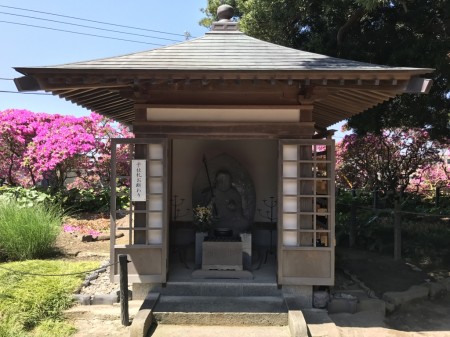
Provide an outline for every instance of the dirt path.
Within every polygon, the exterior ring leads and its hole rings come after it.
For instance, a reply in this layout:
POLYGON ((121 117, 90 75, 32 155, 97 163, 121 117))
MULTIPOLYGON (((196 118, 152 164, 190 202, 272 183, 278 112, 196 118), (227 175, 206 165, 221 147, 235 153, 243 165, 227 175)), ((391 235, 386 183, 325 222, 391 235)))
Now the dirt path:
POLYGON ((350 314, 339 314, 331 315, 332 320, 336 323, 341 337, 378 337, 382 336, 393 337, 450 337, 450 295, 440 299, 431 301, 427 299, 413 302, 397 311, 385 318, 369 312, 363 312, 352 315, 350 314))

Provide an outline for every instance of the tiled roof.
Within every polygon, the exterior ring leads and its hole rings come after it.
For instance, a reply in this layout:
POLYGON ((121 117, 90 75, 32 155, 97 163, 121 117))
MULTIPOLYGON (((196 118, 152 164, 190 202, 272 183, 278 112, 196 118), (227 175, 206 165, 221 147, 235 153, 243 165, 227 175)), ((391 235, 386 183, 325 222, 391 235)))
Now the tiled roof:
POLYGON ((202 37, 165 47, 121 56, 52 66, 14 68, 26 76, 15 80, 19 91, 45 90, 86 108, 125 123, 133 123, 135 116, 135 103, 144 96, 146 104, 224 104, 246 105, 251 104, 298 104, 296 98, 305 87, 315 87, 314 92, 322 90, 322 97, 314 104, 313 117, 317 127, 327 127, 405 92, 423 93, 428 91, 432 81, 420 79, 420 75, 431 73, 433 69, 392 67, 341 59, 285 47, 253 38, 235 30, 227 31, 213 30, 202 37), (257 102, 259 98, 266 98, 266 103, 257 102), (253 89, 253 101, 248 100, 253 89), (265 95, 271 90, 273 96, 265 95), (292 88, 298 88, 294 94, 292 88))
POLYGON ((253 38, 238 31, 234 32, 218 32, 212 31, 199 38, 169 46, 137 53, 114 57, 47 67, 45 68, 72 69, 143 69, 156 70, 160 69, 169 70, 242 70, 248 71, 255 70, 259 71, 270 70, 296 71, 309 70, 381 70, 392 69, 392 67, 383 66, 336 58, 285 47, 253 38))

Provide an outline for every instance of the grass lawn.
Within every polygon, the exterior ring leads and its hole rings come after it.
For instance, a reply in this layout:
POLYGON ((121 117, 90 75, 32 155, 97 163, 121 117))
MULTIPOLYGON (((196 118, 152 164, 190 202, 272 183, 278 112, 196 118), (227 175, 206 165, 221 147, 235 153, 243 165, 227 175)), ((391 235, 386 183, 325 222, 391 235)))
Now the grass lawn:
POLYGON ((65 274, 81 272, 98 268, 98 262, 89 261, 79 262, 44 260, 30 260, 21 262, 0 263, 0 337, 20 337, 24 336, 43 337, 57 336, 62 337, 69 336, 74 333, 74 328, 64 321, 63 312, 73 304, 72 295, 84 278, 85 274, 78 275, 54 276, 56 277, 27 275, 23 273, 48 274, 65 274), (9 271, 3 268, 11 269, 18 272, 9 271))

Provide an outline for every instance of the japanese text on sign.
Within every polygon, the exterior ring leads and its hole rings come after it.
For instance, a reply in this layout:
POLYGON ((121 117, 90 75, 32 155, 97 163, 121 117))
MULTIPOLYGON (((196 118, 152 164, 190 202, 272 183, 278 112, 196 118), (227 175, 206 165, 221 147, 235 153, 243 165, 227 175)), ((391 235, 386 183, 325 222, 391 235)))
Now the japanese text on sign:
POLYGON ((131 201, 146 201, 146 160, 132 160, 132 168, 131 166, 132 172, 131 179, 132 183, 131 190, 131 201))

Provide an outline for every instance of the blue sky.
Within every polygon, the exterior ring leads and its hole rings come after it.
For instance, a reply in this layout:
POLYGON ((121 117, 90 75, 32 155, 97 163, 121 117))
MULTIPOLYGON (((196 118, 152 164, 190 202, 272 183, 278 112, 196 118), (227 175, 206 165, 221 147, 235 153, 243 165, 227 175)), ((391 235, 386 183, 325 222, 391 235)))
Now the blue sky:
MULTIPOLYGON (((171 1, 151 0, 143 1, 93 0, 64 1, 48 0, 35 1, 29 0, 0 0, 0 43, 1 47, 0 60, 0 91, 17 91, 13 82, 9 79, 22 76, 12 67, 53 65, 113 56, 142 51, 159 47, 155 45, 101 38, 27 26, 28 25, 59 29, 165 45, 173 44, 177 42, 156 38, 161 38, 181 41, 185 40, 184 34, 185 30, 195 37, 202 36, 207 30, 197 24, 203 16, 199 8, 206 6, 206 1, 169 0, 171 1), (141 28, 181 35, 173 35, 106 25, 40 13, 31 11, 38 11, 141 28), (87 28, 48 21, 50 20, 64 22, 155 37, 136 36, 87 28), (15 7, 29 10, 25 11, 1 6, 15 7), (28 17, 38 17, 46 20, 33 19, 28 17), (2 21, 14 22, 8 23, 2 21)), ((55 96, 21 94, 0 92, 0 110, 11 108, 26 109, 36 112, 45 112, 79 116, 88 115, 89 111, 55 96)))

